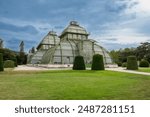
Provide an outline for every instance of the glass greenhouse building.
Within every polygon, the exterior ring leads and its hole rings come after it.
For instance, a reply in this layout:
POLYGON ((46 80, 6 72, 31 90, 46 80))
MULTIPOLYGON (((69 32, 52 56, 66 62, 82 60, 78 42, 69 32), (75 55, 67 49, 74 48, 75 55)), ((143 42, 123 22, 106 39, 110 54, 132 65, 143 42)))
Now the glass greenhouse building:
POLYGON ((92 58, 94 54, 99 54, 103 55, 105 65, 106 64, 111 64, 112 62, 111 58, 108 51, 96 42, 95 40, 91 39, 88 38, 89 34, 85 29, 86 28, 81 27, 76 21, 71 21, 68 27, 65 29, 64 30, 60 36, 56 36, 58 35, 53 31, 50 31, 43 39, 39 44, 37 47, 37 51, 34 53, 30 52, 28 55, 28 63, 32 63, 33 64, 37 63, 46 64, 73 64, 73 63, 75 56, 80 55, 84 57, 85 63, 90 63, 92 62, 92 58))

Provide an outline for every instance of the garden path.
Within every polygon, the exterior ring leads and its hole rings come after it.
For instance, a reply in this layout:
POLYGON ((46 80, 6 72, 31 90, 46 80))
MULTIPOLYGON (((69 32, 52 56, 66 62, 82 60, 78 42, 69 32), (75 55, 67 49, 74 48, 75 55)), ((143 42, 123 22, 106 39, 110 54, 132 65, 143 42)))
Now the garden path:
POLYGON ((131 70, 127 70, 126 68, 118 67, 116 68, 106 68, 106 70, 108 70, 120 72, 132 73, 137 74, 146 75, 150 75, 150 73, 142 72, 131 70))

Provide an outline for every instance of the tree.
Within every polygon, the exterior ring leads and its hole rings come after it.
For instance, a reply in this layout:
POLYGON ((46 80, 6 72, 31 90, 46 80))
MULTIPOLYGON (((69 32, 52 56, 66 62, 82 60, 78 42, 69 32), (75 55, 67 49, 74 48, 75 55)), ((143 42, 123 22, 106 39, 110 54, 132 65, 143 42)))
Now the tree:
POLYGON ((110 53, 111 56, 113 60, 113 62, 117 63, 119 66, 123 65, 121 64, 127 62, 127 57, 132 55, 136 55, 136 48, 126 48, 124 49, 116 50, 112 50, 110 53))
POLYGON ((24 52, 20 52, 18 56, 17 57, 17 61, 18 61, 20 65, 28 63, 27 62, 27 56, 24 52))
POLYGON ((19 66, 18 65, 16 56, 15 58, 10 59, 13 61, 14 61, 15 67, 19 66))
POLYGON ((3 55, 3 61, 9 60, 13 60, 14 61, 16 66, 19 64, 19 65, 22 64, 26 64, 27 62, 27 55, 23 52, 18 52, 5 48, 0 48, 0 53, 4 54, 3 55))
POLYGON ((128 55, 129 56, 134 56, 136 54, 135 51, 137 49, 133 48, 126 48, 124 49, 119 52, 119 61, 123 63, 126 62, 127 62, 128 55))
POLYGON ((35 53, 35 48, 33 47, 32 46, 31 53, 35 53))
POLYGON ((0 53, 4 54, 3 55, 3 59, 4 61, 7 60, 11 60, 16 57, 17 54, 18 53, 11 50, 4 48, 0 48, 0 53))
POLYGON ((120 52, 118 51, 112 50, 111 52, 110 50, 110 55, 112 59, 113 63, 118 63, 119 61, 119 56, 120 52))
POLYGON ((92 65, 91 69, 94 70, 104 70, 105 68, 104 67, 103 56, 99 54, 96 54, 93 56, 92 65))
POLYGON ((148 42, 143 42, 145 43, 141 43, 141 45, 137 47, 136 52, 137 59, 141 61, 143 59, 148 60, 146 61, 150 62, 150 43, 148 42))

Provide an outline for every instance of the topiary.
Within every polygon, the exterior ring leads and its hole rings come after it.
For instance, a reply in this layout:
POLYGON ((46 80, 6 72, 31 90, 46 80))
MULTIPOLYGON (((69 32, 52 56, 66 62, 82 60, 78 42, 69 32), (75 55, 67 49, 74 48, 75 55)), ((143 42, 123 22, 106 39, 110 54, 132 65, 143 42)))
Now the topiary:
POLYGON ((127 63, 125 61, 123 64, 122 62, 122 67, 127 67, 127 63))
POLYGON ((0 53, 0 71, 4 71, 3 60, 3 55, 4 54, 0 53))
POLYGON ((149 62, 148 61, 143 59, 144 60, 140 61, 139 67, 149 67, 149 62))
POLYGON ((99 54, 96 54, 93 56, 92 65, 91 69, 94 70, 104 70, 105 68, 104 67, 103 56, 99 54))
POLYGON ((73 70, 85 70, 86 69, 84 60, 83 56, 76 56, 74 60, 73 66, 73 70))
POLYGON ((128 56, 127 61, 127 69, 130 70, 138 70, 137 58, 134 56, 128 56))
POLYGON ((14 61, 10 60, 6 60, 5 62, 4 60, 4 68, 14 68, 15 66, 15 65, 14 61))

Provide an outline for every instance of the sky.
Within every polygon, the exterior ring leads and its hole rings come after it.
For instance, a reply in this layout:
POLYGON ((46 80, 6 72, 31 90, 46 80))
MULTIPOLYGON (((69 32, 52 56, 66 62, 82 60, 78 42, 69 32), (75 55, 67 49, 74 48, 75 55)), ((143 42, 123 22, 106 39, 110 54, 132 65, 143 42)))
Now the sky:
POLYGON ((34 46, 35 48, 38 44, 48 32, 52 30, 56 32, 59 36, 64 28, 68 25, 70 21, 75 20, 90 33, 90 38, 96 40, 97 42, 108 50, 118 49, 122 48, 131 47, 136 47, 142 42, 146 42, 146 41, 150 42, 150 10, 149 3, 150 5, 150 0, 0 0, 0 38, 3 39, 5 48, 9 48, 15 50, 19 50, 19 45, 22 40, 25 44, 25 51, 27 52, 34 46))

